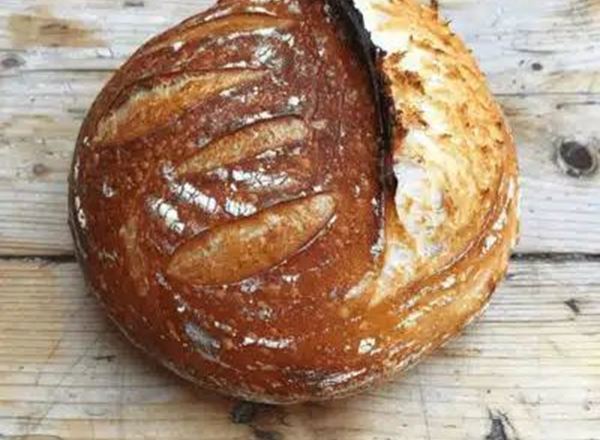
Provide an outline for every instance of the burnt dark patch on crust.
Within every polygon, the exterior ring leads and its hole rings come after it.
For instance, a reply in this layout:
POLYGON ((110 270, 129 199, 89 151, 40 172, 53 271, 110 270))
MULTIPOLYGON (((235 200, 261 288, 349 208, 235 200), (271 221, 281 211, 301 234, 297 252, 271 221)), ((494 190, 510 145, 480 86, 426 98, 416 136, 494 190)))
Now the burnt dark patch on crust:
POLYGON ((378 141, 382 156, 382 175, 384 187, 395 189, 395 179, 392 172, 388 172, 392 167, 391 155, 395 125, 395 115, 393 102, 388 81, 383 73, 381 64, 386 53, 374 44, 368 31, 365 26, 362 15, 351 0, 327 0, 326 4, 344 26, 344 30, 356 49, 358 56, 367 68, 371 85, 373 97, 375 101, 378 126, 378 141))
MULTIPOLYGON (((328 8, 327 12, 335 18, 343 37, 347 39, 353 49, 357 58, 366 68, 370 85, 372 98, 375 105, 376 131, 376 139, 379 155, 378 160, 380 192, 378 205, 375 207, 379 221, 380 231, 385 228, 384 220, 386 217, 387 201, 397 188, 397 182, 393 169, 393 150, 395 122, 396 118, 389 80, 384 73, 383 62, 386 53, 373 43, 370 33, 366 28, 362 14, 355 6, 353 0, 326 0, 325 4, 328 8)), ((377 264, 382 264, 380 258, 377 264)))

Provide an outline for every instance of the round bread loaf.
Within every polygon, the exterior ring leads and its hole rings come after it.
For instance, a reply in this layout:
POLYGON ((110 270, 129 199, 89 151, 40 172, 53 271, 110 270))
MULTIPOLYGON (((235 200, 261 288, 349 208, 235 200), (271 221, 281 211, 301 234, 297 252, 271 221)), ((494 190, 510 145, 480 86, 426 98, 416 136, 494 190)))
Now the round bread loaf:
POLYGON ((455 335, 481 311, 504 272, 517 235, 517 166, 513 141, 502 115, 470 53, 431 9, 409 0, 229 0, 187 20, 145 44, 111 79, 90 109, 78 139, 70 181, 70 222, 80 263, 91 291, 99 298, 111 318, 134 344, 183 378, 221 393, 260 402, 289 403, 346 396, 408 367, 455 335))

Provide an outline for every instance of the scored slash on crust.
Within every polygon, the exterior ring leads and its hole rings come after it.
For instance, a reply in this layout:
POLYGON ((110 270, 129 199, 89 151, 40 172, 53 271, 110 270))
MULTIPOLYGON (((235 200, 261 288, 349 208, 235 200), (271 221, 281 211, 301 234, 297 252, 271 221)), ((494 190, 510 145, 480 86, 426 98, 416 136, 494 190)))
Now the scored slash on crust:
MULTIPOLYGON (((249 75, 268 74, 274 84, 284 64, 270 62, 273 51, 262 45, 243 57, 251 61, 234 59, 214 71, 191 70, 191 60, 204 54, 199 45, 217 38, 209 60, 223 43, 238 42, 251 45, 275 36, 288 43, 298 37, 298 51, 304 47, 300 32, 286 32, 283 40, 281 29, 300 20, 242 14, 236 8, 244 2, 231 0, 150 42, 133 57, 141 64, 133 63, 112 106, 105 104, 95 145, 116 144, 136 139, 145 147, 159 145, 142 138, 161 130, 170 138, 163 158, 151 157, 149 164, 169 165, 164 181, 143 180, 135 197, 119 234, 127 261, 121 265, 133 282, 134 289, 115 288, 127 303, 130 290, 146 298, 145 305, 172 295, 170 283, 191 301, 189 305, 176 294, 170 308, 150 309, 120 319, 142 320, 178 316, 174 323, 166 321, 172 339, 162 361, 181 375, 197 383, 217 384, 223 392, 270 402, 286 402, 339 397, 408 366, 455 334, 485 305, 505 267, 511 240, 516 234, 515 203, 509 195, 516 189, 514 154, 511 139, 474 63, 458 41, 423 8, 408 0, 355 2, 379 42, 392 41, 385 57, 372 64, 371 76, 385 74, 390 84, 372 81, 375 89, 388 85, 400 129, 388 147, 395 158, 393 197, 366 197, 368 185, 344 185, 345 180, 319 181, 327 155, 319 156, 311 141, 327 128, 328 119, 310 122, 310 95, 306 106, 276 89, 274 97, 287 99, 285 111, 308 115, 306 122, 297 116, 282 116, 282 103, 253 99, 270 90, 260 87, 265 77, 256 77, 254 96, 248 89, 249 75), (332 291, 318 290, 331 272, 316 273, 315 284, 301 256, 310 245, 323 267, 330 264, 342 281, 350 279, 344 265, 323 257, 332 242, 349 243, 360 234, 343 231, 354 206, 346 190, 381 212, 383 229, 369 253, 386 264, 366 273, 344 298, 346 304, 337 308, 338 284, 332 291), (298 358, 310 364, 295 382, 294 370, 282 377, 252 368, 272 355, 271 350, 296 351, 276 365, 295 370, 298 358), (143 197, 153 221, 160 220, 162 253, 156 262, 146 248, 152 232, 137 201, 143 197), (238 118, 225 134, 192 126, 206 107, 216 112, 205 120, 222 122, 222 115, 238 118), (288 285, 281 290, 299 296, 295 315, 278 302, 269 303, 280 291, 273 288, 275 277, 288 285), (227 375, 211 367, 215 380, 204 371, 206 361, 225 367, 246 367, 244 377, 227 375), (190 73, 146 72, 146 65, 169 68, 177 61, 189 62, 190 73), (243 114, 220 110, 220 97, 241 102, 243 114), (204 76, 212 73, 216 82, 228 74, 234 90, 223 85, 213 90, 204 76), (293 392, 270 385, 249 392, 249 385, 283 381, 296 387, 293 392), (239 322, 253 316, 268 322, 268 330, 249 323, 250 333, 239 322), (198 315, 215 313, 215 323, 187 321, 192 314, 198 315), (310 303, 322 293, 330 296, 326 304, 315 313, 310 303), (310 329, 291 323, 296 316, 314 318, 310 329), (184 144, 177 137, 179 127, 195 137, 184 144), (497 192, 495 182, 503 176, 511 179, 497 192), (209 300, 194 293, 223 292, 209 300), (142 71, 149 77, 126 82, 142 71), (289 172, 297 158, 298 176, 289 172), (320 368, 331 360, 338 362, 336 367, 320 368), (326 233, 331 233, 332 241, 318 241, 326 233), (213 300, 226 307, 210 308, 213 300), (160 287, 153 286, 151 269, 160 287), (328 225, 341 218, 335 230, 328 225), (260 66, 260 71, 238 67, 260 66), (373 6, 370 23, 367 4, 373 6)), ((159 324, 143 333, 146 348, 162 347, 165 337, 159 324)), ((360 263, 362 257, 347 248, 338 254, 360 263)), ((252 2, 274 9, 290 2, 258 1, 252 2)), ((87 234, 98 238, 91 209, 87 234)), ((371 56, 371 37, 361 51, 371 56)), ((155 169, 141 175, 155 177, 159 170, 155 169)), ((359 224, 366 217, 359 211, 355 216, 359 224)), ((362 118, 361 112, 351 112, 351 118, 362 118)), ((350 24, 362 29, 360 20, 350 24)), ((353 6, 351 0, 338 1, 353 6)))
MULTIPOLYGON (((179 248, 169 262, 167 274, 191 281, 195 284, 204 284, 202 276, 194 273, 208 265, 203 261, 202 251, 204 247, 215 248, 210 242, 223 240, 241 249, 240 242, 245 245, 243 252, 232 250, 224 261, 216 261, 217 266, 225 267, 228 259, 250 254, 262 246, 270 252, 263 261, 242 259, 238 277, 242 279, 272 267, 291 256, 310 243, 331 223, 335 213, 335 201, 333 195, 321 193, 322 189, 312 188, 318 195, 306 196, 303 192, 300 199, 281 201, 258 214, 254 206, 228 199, 223 209, 233 217, 251 217, 247 223, 235 221, 202 233, 195 239, 179 248), (279 237, 286 237, 286 247, 272 249, 279 237)), ((205 162, 197 162, 206 165, 206 170, 213 170, 212 164, 218 168, 231 163, 237 163, 248 157, 255 157, 262 152, 280 148, 303 138, 307 133, 303 121, 294 117, 282 117, 275 120, 254 124, 209 145, 199 156, 207 158, 205 162), (210 158, 213 152, 222 153, 224 148, 226 158, 210 158), (237 141, 227 150, 232 139, 237 141), (254 140, 264 143, 245 143, 254 140)), ((179 201, 196 206, 209 214, 217 213, 221 209, 214 198, 207 196, 189 183, 177 183, 173 178, 177 171, 172 169, 165 172, 171 191, 179 201)), ((147 207, 161 218, 168 229, 181 235, 186 226, 180 219, 176 208, 162 199, 151 199, 147 207)), ((233 170, 232 177, 243 182, 249 175, 253 180, 256 175, 233 170)), ((233 282, 220 278, 220 282, 212 281, 207 284, 225 284, 233 282)), ((195 168, 193 163, 189 171, 201 173, 205 168, 195 168)), ((282 179, 269 180, 271 184, 282 184, 282 179)), ((129 250, 135 251, 135 243, 129 250)), ((215 277, 230 277, 226 274, 215 277)), ((259 180, 259 190, 263 182, 259 180)))
MULTIPOLYGON (((280 202, 261 212, 229 198, 222 209, 235 217, 248 217, 204 232, 179 248, 170 260, 167 274, 199 284, 211 284, 238 281, 257 272, 274 266, 304 246, 324 228, 335 214, 335 201, 333 196, 328 194, 307 195, 303 193, 301 197, 295 200, 280 202), (240 243, 264 251, 240 252, 240 243), (281 235, 287 238, 285 246, 273 247, 281 235), (264 254, 258 259, 252 259, 252 254, 264 254), (229 268, 231 261, 235 261, 236 270, 229 268)), ((122 143, 135 140, 167 126, 203 101, 236 87, 240 87, 264 78, 269 71, 227 68, 211 71, 184 73, 146 79, 154 84, 146 88, 139 85, 126 101, 99 122, 94 142, 101 145, 122 143)), ((269 151, 273 151, 307 140, 309 129, 301 118, 291 115, 275 116, 265 111, 266 117, 256 120, 248 119, 245 126, 211 142, 175 168, 174 175, 182 180, 170 181, 170 188, 179 201, 196 205, 211 215, 221 209, 215 200, 181 179, 186 176, 205 173, 235 164, 269 151)), ((181 32, 150 44, 133 57, 138 58, 175 43, 179 51, 188 43, 206 38, 217 38, 256 32, 261 35, 289 28, 296 21, 260 14, 228 15, 185 27, 181 32)), ((173 228, 170 224, 181 225, 175 207, 160 199, 161 203, 151 205, 171 230, 182 234, 184 227, 173 228)))
POLYGON ((323 193, 302 198, 275 206, 248 218, 214 228, 189 241, 175 252, 167 268, 167 273, 173 277, 200 285, 209 285, 230 284, 244 279, 264 270, 269 269, 293 255, 321 231, 335 214, 335 199, 331 194, 323 193))
POLYGON ((176 168, 176 172, 179 176, 195 173, 202 173, 240 162, 245 159, 256 156, 269 150, 274 150, 290 144, 304 140, 308 134, 308 129, 303 121, 299 118, 291 116, 285 116, 254 123, 209 144, 196 154, 176 168))
POLYGON ((262 78, 266 75, 266 71, 231 69, 187 74, 181 74, 168 82, 157 86, 149 90, 143 90, 131 95, 127 101, 100 121, 94 141, 103 144, 128 142, 138 138, 165 125, 170 121, 179 117, 202 100, 209 98, 231 87, 244 85, 262 78))

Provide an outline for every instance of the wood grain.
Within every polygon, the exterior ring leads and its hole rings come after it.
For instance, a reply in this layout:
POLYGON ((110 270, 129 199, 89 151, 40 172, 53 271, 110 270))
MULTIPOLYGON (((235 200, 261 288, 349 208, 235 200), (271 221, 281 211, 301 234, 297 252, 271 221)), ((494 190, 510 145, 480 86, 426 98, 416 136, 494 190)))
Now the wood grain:
POLYGON ((267 406, 235 407, 237 403, 190 387, 134 351, 105 318, 93 297, 85 295, 78 268, 72 263, 52 264, 36 261, 6 261, 0 263, 0 433, 5 436, 44 435, 65 439, 109 439, 150 438, 173 439, 263 439, 484 439, 492 430, 492 419, 501 424, 509 438, 556 440, 591 439, 598 433, 600 407, 600 263, 582 261, 561 263, 517 262, 512 265, 507 283, 500 289, 482 320, 468 329, 465 335, 401 378, 358 397, 337 402, 275 409, 267 406), (253 419, 246 423, 232 424, 233 417, 253 419))
MULTIPOLYGON (((72 254, 72 247, 66 224, 66 179, 74 142, 81 122, 91 102, 111 73, 144 40, 204 6, 207 2, 175 1, 164 4, 156 0, 141 2, 124 1, 117 4, 107 0, 89 2, 23 1, 7 0, 0 11, 0 188, 0 255, 29 255, 72 254), (37 33, 52 35, 25 42, 17 38, 20 27, 38 26, 37 33), (59 33, 71 34, 75 30, 89 29, 91 43, 82 44, 80 32, 75 32, 77 45, 54 34, 59 33)), ((600 178, 597 174, 586 179, 569 178, 555 163, 557 147, 564 141, 575 140, 598 156, 600 147, 600 43, 592 37, 600 33, 600 21, 588 18, 599 16, 593 2, 557 0, 526 5, 519 1, 441 1, 442 13, 453 19, 456 28, 474 49, 509 117, 517 138, 523 179, 523 232, 519 252, 577 252, 596 253, 600 251, 600 178), (584 33, 591 38, 578 38, 584 33)))
MULTIPOLYGON (((3 78, 0 84, 0 209, 4 215, 0 219, 0 254, 16 255, 72 254, 72 247, 66 221, 66 181, 75 140, 83 115, 108 75, 101 72, 35 72, 22 77, 3 78)), ((573 140, 589 147, 596 155, 600 154, 600 94, 588 95, 567 94, 533 95, 499 95, 516 136, 522 177, 522 238, 518 251, 523 252, 600 252, 600 174, 581 179, 570 177, 556 164, 556 152, 562 141, 573 140)))
MULTIPOLYGON (((134 352, 105 319, 95 300, 85 294, 77 266, 36 261, 0 261, 0 438, 15 440, 120 439, 386 439, 597 440, 600 430, 600 264, 593 256, 588 261, 517 261, 481 322, 469 329, 465 335, 400 379, 356 398, 333 403, 277 409, 235 402, 191 388, 134 352)), ((111 73, 145 40, 205 6, 208 0, 3 0, 0 9, 0 255, 73 255, 66 223, 66 178, 77 130, 91 102, 111 73)), ((600 175, 573 179, 556 163, 557 150, 570 140, 600 158, 600 3, 595 0, 440 0, 441 11, 474 50, 516 133, 523 178, 523 235, 518 251, 528 253, 576 252, 600 254, 600 175)))
MULTIPOLYGON (((72 247, 66 224, 66 179, 74 142, 81 122, 91 102, 110 75, 138 45, 151 36, 206 5, 208 1, 197 2, 182 0, 163 3, 156 0, 142 2, 98 0, 94 2, 7 0, 0 11, 0 186, 0 255, 27 255, 72 254, 72 247), (14 35, 26 25, 51 34, 25 44, 14 35), (79 31, 76 44, 56 36, 56 32, 69 34, 87 28, 91 42, 83 45, 79 31)), ((575 140, 598 157, 600 149, 600 40, 593 37, 600 34, 600 14, 594 2, 557 0, 524 5, 521 1, 486 0, 481 2, 452 0, 441 2, 442 13, 454 20, 454 26, 474 49, 513 126, 519 148, 523 190, 523 232, 519 252, 600 252, 600 174, 579 180, 568 176, 556 164, 556 151, 562 142, 575 140)))
MULTIPOLYGON (((600 10, 596 0, 553 0, 524 2, 520 0, 439 0, 442 15, 452 21, 454 29, 467 41, 481 61, 484 70, 489 76, 495 93, 538 93, 542 92, 581 93, 600 92, 598 61, 600 57, 600 10)), ((0 75, 18 75, 21 71, 50 70, 115 70, 137 47, 151 36, 212 4, 212 0, 174 0, 167 2, 156 0, 133 1, 89 0, 3 0, 3 6, 0 10, 0 57, 12 56, 18 59, 18 67, 1 71, 0 75), (23 38, 14 36, 20 30, 30 34, 31 22, 42 29, 51 17, 70 20, 67 27, 41 30, 42 38, 26 45, 16 44, 23 38), (88 36, 95 44, 76 44, 68 41, 62 46, 50 46, 47 38, 57 38, 55 34, 74 34, 73 39, 79 42, 81 28, 88 30, 88 36), (35 17, 28 22, 21 19, 27 29, 11 28, 9 24, 14 15, 35 17)))

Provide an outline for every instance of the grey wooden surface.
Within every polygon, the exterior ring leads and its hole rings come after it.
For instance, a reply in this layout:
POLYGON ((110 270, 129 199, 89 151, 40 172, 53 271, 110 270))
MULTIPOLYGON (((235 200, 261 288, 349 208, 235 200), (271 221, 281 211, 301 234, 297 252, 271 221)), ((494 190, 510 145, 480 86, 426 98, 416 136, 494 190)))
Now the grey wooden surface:
POLYGON ((594 167, 600 155, 600 0, 441 0, 441 11, 472 47, 512 125, 518 145, 522 177, 523 235, 508 276, 484 317, 457 340, 407 374, 361 396, 338 402, 281 408, 242 404, 192 388, 156 367, 129 347, 103 317, 94 300, 84 293, 66 224, 66 178, 75 138, 87 108, 109 76, 141 42, 208 4, 205 0, 0 0, 0 438, 45 440, 100 439, 361 439, 600 440, 600 175, 594 167))

